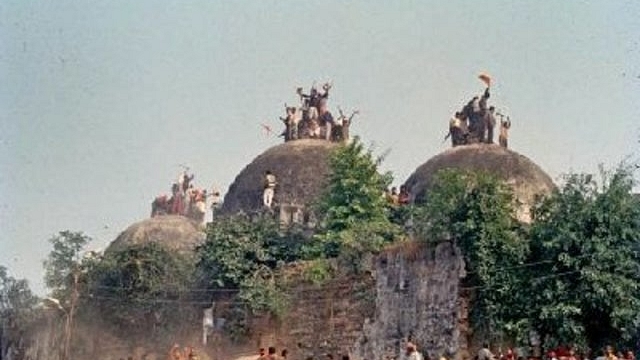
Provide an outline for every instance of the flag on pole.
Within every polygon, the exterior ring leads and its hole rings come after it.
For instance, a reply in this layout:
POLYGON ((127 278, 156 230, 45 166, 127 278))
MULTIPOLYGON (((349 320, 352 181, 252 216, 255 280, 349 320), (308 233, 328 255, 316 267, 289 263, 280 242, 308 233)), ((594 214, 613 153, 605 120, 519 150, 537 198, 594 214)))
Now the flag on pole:
POLYGON ((492 82, 491 76, 486 73, 481 73, 478 77, 479 79, 487 85, 487 87, 490 87, 491 85, 491 80, 492 82))

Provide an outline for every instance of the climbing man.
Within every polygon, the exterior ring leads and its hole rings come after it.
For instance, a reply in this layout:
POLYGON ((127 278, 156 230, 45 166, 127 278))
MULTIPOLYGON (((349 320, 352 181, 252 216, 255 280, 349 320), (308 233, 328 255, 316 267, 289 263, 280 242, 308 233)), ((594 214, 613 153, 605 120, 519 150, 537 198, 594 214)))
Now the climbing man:
POLYGON ((264 183, 263 198, 263 202, 264 206, 270 209, 272 205, 275 189, 277 184, 275 175, 273 175, 269 169, 265 173, 264 183))

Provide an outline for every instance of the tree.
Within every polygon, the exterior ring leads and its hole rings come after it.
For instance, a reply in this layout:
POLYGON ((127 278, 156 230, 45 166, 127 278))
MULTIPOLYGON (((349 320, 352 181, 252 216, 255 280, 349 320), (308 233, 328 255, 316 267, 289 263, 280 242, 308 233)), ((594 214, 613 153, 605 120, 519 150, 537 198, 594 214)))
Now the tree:
POLYGON ((329 160, 330 172, 326 192, 321 196, 321 200, 316 206, 322 220, 320 229, 313 247, 318 256, 335 257, 340 254, 351 253, 356 256, 364 252, 379 250, 384 244, 394 240, 401 228, 391 222, 386 200, 383 195, 385 190, 393 181, 391 173, 382 174, 377 170, 383 159, 382 157, 375 158, 371 149, 367 150, 357 137, 348 144, 342 145, 333 151, 329 160))
POLYGON ((37 303, 38 299, 31 291, 26 279, 17 279, 9 275, 6 267, 0 265, 0 311, 3 315, 2 318, 5 318, 5 314, 11 313, 18 315, 24 312, 30 312, 37 303))
POLYGON ((82 256, 81 252, 85 245, 91 241, 91 238, 81 232, 73 232, 66 230, 51 238, 49 242, 53 245, 53 249, 44 262, 45 272, 45 283, 51 290, 51 295, 56 298, 62 301, 68 299, 74 287, 74 272, 81 271, 82 256))
POLYGON ((496 177, 486 173, 457 170, 441 170, 435 177, 434 183, 427 195, 424 203, 418 205, 415 216, 416 232, 420 240, 435 244, 445 241, 450 241, 462 250, 467 272, 464 284, 471 292, 473 306, 471 310, 471 320, 478 331, 491 337, 508 333, 512 336, 518 336, 523 331, 522 314, 527 312, 522 295, 522 279, 520 275, 520 268, 527 254, 527 243, 523 240, 521 228, 515 216, 513 196, 511 190, 496 177))
POLYGON ((220 219, 207 229, 207 240, 196 249, 198 261, 196 265, 197 276, 199 284, 211 290, 211 294, 221 290, 237 290, 236 300, 246 305, 251 312, 265 311, 277 315, 283 313, 285 300, 275 277, 275 271, 283 264, 295 261, 303 258, 304 236, 295 229, 282 230, 272 216, 265 214, 254 218, 242 215, 220 219))
POLYGON ((530 269, 530 287, 532 315, 537 319, 533 326, 549 345, 577 343, 594 347, 608 343, 629 342, 637 333, 640 322, 640 258, 638 254, 640 243, 640 200, 632 194, 633 182, 632 173, 626 169, 619 169, 611 174, 604 174, 602 185, 598 185, 592 175, 570 175, 566 177, 564 186, 533 209, 534 223, 531 230, 531 245, 532 251, 529 262, 538 265, 530 269))
POLYGON ((21 351, 20 347, 22 343, 20 340, 23 333, 33 321, 35 313, 35 306, 39 299, 31 293, 27 280, 21 279, 16 279, 9 275, 6 267, 0 265, 0 358, 7 356, 9 351, 21 351))
POLYGON ((192 295, 189 291, 193 284, 193 260, 186 255, 168 250, 161 245, 154 243, 137 244, 106 253, 102 258, 94 262, 87 274, 86 289, 87 296, 92 305, 102 311, 113 325, 134 327, 138 330, 164 330, 168 324, 174 322, 179 323, 181 314, 177 309, 182 302, 190 300, 192 295))
POLYGON ((213 289, 218 288, 238 288, 246 278, 251 277, 262 267, 275 268, 278 261, 273 252, 266 244, 279 237, 277 224, 272 218, 265 216, 254 219, 239 215, 234 217, 218 220, 215 225, 208 228, 206 242, 197 248, 198 259, 197 268, 202 284, 213 289))

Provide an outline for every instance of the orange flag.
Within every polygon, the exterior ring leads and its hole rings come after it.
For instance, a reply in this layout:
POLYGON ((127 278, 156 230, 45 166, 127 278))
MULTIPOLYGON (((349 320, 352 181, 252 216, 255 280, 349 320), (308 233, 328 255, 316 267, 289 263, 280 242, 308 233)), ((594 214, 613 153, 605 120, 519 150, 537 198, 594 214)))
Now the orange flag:
POLYGON ((490 75, 489 75, 485 73, 482 73, 477 77, 489 87, 491 86, 491 79, 490 75))

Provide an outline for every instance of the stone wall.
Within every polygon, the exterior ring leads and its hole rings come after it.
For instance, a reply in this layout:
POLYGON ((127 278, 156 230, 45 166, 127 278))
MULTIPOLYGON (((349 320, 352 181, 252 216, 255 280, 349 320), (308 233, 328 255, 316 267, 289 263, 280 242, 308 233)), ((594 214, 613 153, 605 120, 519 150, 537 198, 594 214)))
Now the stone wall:
POLYGON ((55 312, 42 311, 38 316, 38 320, 32 322, 27 325, 21 324, 27 328, 24 332, 16 333, 6 328, 1 330, 2 339, 0 339, 0 360, 40 359, 43 360, 59 360, 62 353, 62 349, 59 345, 62 341, 62 335, 64 323, 55 312))
POLYGON ((400 358, 404 348, 404 342, 409 338, 418 345, 420 351, 429 354, 433 359, 441 356, 461 358, 466 355, 467 343, 467 322, 466 307, 460 295, 460 281, 464 274, 464 263, 457 249, 448 244, 441 244, 431 251, 415 244, 410 244, 406 247, 383 253, 377 260, 375 276, 376 280, 375 317, 366 321, 361 335, 352 348, 353 357, 359 359, 377 359, 400 358))
POLYGON ((355 277, 336 279, 316 289, 304 287, 292 290, 289 314, 280 322, 264 322, 253 329, 259 338, 257 346, 266 347, 272 345, 289 350, 294 359, 303 359, 310 355, 317 359, 329 352, 335 355, 349 353, 353 359, 378 359, 401 358, 405 342, 409 337, 425 352, 434 357, 443 355, 460 359, 467 356, 467 313, 465 300, 460 297, 460 281, 464 274, 464 263, 457 249, 446 243, 430 250, 419 244, 411 242, 388 250, 372 260, 371 272, 355 277))

